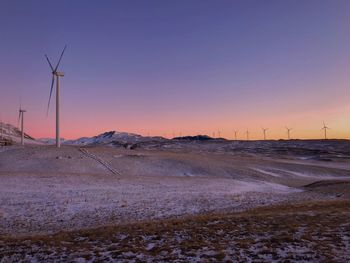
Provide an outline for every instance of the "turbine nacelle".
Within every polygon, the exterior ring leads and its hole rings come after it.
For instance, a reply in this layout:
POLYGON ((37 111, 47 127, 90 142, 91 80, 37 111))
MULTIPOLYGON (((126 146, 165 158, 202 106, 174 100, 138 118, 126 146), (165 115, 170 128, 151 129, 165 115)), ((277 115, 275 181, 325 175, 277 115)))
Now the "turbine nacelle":
POLYGON ((53 76, 54 75, 58 77, 63 77, 64 76, 64 72, 59 72, 55 71, 57 72, 53 72, 53 76))

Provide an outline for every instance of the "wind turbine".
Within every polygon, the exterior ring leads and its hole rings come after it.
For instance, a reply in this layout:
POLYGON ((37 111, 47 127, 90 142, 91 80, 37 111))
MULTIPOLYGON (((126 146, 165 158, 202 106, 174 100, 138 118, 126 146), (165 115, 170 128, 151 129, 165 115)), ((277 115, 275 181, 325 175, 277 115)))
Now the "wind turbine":
POLYGON ((60 149, 60 80, 59 78, 64 76, 63 72, 58 71, 58 68, 62 58, 67 46, 65 46, 62 52, 58 62, 55 68, 54 69, 47 55, 45 53, 45 56, 52 71, 52 79, 50 93, 47 110, 47 114, 48 114, 53 87, 54 87, 55 78, 56 76, 56 147, 60 149))
POLYGON ((234 132, 234 136, 235 140, 237 140, 237 136, 238 132, 236 129, 234 132))
POLYGON ((3 124, 2 115, 0 115, 0 120, 1 128, 0 126, 1 132, 1 141, 3 138, 3 124))
POLYGON ((21 103, 20 105, 19 112, 18 123, 18 125, 21 120, 21 144, 23 147, 24 143, 24 114, 26 111, 27 110, 23 110, 21 106, 21 103))
POLYGON ((287 126, 285 127, 287 131, 287 137, 289 141, 290 139, 290 132, 292 129, 293 128, 288 128, 287 126))
POLYGON ((263 128, 261 128, 263 132, 264 140, 266 140, 266 131, 269 129, 265 128, 261 127, 263 128))
POLYGON ((245 133, 246 133, 246 137, 248 141, 249 139, 249 133, 248 128, 245 133))
POLYGON ((323 123, 323 128, 322 126, 321 130, 324 130, 324 138, 326 141, 327 137, 327 129, 331 129, 330 128, 326 126, 324 120, 323 123))

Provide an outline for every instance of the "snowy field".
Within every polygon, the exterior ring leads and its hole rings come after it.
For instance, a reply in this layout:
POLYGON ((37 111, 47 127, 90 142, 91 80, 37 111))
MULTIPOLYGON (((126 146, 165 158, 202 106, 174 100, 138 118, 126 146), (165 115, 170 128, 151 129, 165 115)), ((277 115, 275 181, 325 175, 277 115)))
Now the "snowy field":
MULTIPOLYGON (((289 206, 311 202, 344 202, 350 199, 350 160, 343 150, 332 149, 323 153, 320 158, 306 158, 294 152, 282 153, 260 150, 254 152, 252 147, 242 148, 233 143, 171 144, 156 146, 142 145, 133 150, 128 150, 122 147, 86 146, 64 146, 58 150, 52 146, 36 145, 21 147, 17 146, 3 147, 0 151, 0 244, 0 262, 13 262, 23 258, 23 254, 15 256, 8 244, 17 240, 19 247, 23 239, 42 238, 68 231, 88 231, 92 229, 109 226, 124 226, 164 220, 180 220, 184 218, 214 214, 231 215, 253 209, 275 205, 289 206)), ((196 256, 190 257, 192 261, 200 261, 201 253, 209 259, 224 258, 232 252, 220 255, 212 248, 207 248, 196 249, 196 256)), ((114 258, 119 260, 136 257, 141 254, 134 249, 128 254, 120 254, 114 258)), ((160 244, 154 241, 148 243, 144 243, 146 254, 160 244)), ((93 261, 94 255, 87 257, 74 256, 82 262, 93 261)), ((56 260, 64 262, 69 255, 64 259, 58 253, 56 260)), ((114 254, 105 247, 106 256, 114 254)), ((347 236, 342 244, 349 245, 349 240, 347 236)), ((272 238, 273 232, 263 238, 272 238)), ((344 251, 342 258, 348 256, 344 251)))

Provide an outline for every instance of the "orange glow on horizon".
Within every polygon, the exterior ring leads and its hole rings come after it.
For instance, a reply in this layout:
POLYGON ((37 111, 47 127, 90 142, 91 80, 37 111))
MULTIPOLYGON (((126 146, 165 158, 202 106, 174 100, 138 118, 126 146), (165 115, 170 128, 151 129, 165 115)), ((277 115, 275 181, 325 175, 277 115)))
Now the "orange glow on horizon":
MULTIPOLYGON (((66 139, 76 139, 82 137, 91 137, 112 130, 135 133, 145 136, 163 136, 169 138, 176 136, 183 135, 181 136, 204 134, 211 136, 215 133, 216 138, 220 130, 221 137, 229 139, 234 139, 234 130, 239 130, 238 139, 245 140, 246 136, 244 132, 248 129, 250 133, 250 140, 259 140, 263 139, 262 127, 268 128, 267 135, 267 139, 287 139, 286 126, 293 128, 291 135, 291 139, 318 139, 323 138, 323 131, 321 130, 323 117, 328 127, 332 128, 328 132, 328 137, 338 139, 350 139, 350 123, 347 118, 350 114, 350 106, 321 111, 311 111, 303 113, 292 113, 285 116, 276 116, 265 120, 261 117, 254 119, 244 116, 233 118, 232 122, 228 122, 229 117, 222 114, 222 117, 209 116, 207 120, 204 118, 198 118, 194 121, 189 118, 183 118, 176 116, 169 118, 163 118, 157 117, 139 120, 136 118, 122 119, 119 123, 115 121, 111 121, 106 117, 98 119, 80 118, 75 119, 62 117, 62 137, 66 139)), ((27 122, 26 132, 36 138, 48 137, 54 138, 55 127, 54 116, 44 121, 47 128, 43 129, 43 124, 39 125, 40 120, 31 119, 32 124, 27 122)))

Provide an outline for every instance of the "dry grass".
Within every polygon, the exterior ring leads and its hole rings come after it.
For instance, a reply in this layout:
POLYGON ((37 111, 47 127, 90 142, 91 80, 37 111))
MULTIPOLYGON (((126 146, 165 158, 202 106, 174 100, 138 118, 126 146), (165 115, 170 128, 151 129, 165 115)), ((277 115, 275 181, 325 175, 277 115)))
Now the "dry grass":
POLYGON ((316 261, 345 262, 350 260, 350 201, 332 201, 303 203, 290 206, 278 206, 259 208, 250 211, 234 214, 213 214, 153 222, 145 222, 121 226, 112 226, 80 231, 59 233, 51 236, 39 236, 23 238, 0 238, 0 259, 4 260, 9 259, 13 261, 35 259, 42 262, 53 261, 64 262, 78 259, 87 261, 104 262, 120 260, 151 261, 226 261, 240 261, 253 260, 261 262, 278 261, 316 261))

